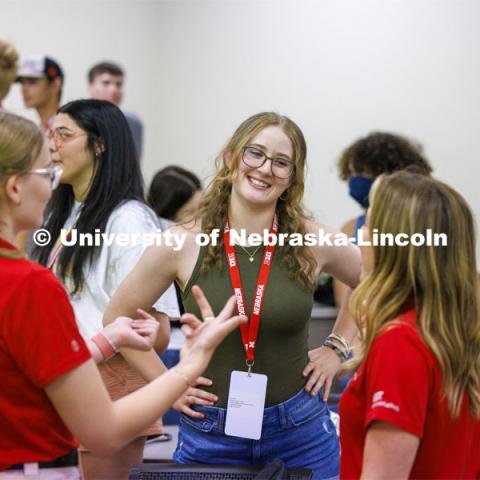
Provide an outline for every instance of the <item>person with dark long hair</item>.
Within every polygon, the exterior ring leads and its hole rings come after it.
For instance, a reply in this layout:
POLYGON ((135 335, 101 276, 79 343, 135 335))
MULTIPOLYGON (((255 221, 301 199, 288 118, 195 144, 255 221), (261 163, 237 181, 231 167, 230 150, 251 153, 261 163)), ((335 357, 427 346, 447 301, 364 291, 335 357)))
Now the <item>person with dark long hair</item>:
POLYGON ((351 309, 361 333, 361 347, 353 361, 343 367, 356 371, 340 401, 341 478, 349 479, 362 478, 430 479, 435 478, 480 479, 480 299, 476 263, 475 221, 469 206, 463 197, 448 185, 427 176, 405 172, 379 176, 372 186, 363 239, 374 241, 374 235, 400 239, 383 245, 362 246, 363 280, 351 296, 351 309))
MULTIPOLYGON (((156 216, 144 202, 143 183, 130 130, 122 112, 110 102, 98 100, 79 100, 68 103, 59 109, 49 134, 49 144, 53 163, 63 169, 60 185, 54 193, 50 202, 44 226, 54 241, 44 247, 38 247, 34 253, 35 258, 56 273, 69 293, 80 331, 84 338, 92 338, 102 327, 102 318, 108 302, 121 282, 137 262, 146 247, 141 238, 142 234, 157 233, 159 226, 156 216), (128 245, 122 245, 113 240, 100 243, 80 244, 80 237, 85 234, 105 234, 107 239, 126 234, 128 245), (63 229, 65 238, 60 237, 63 229)), ((119 453, 108 458, 99 458, 86 451, 82 451, 82 463, 86 478, 126 478, 131 465, 141 462, 145 437, 161 433, 161 424, 157 423, 119 453)), ((99 368, 113 400, 141 387, 145 382, 136 371, 129 367, 120 354, 99 368)), ((168 320, 164 314, 178 317, 175 293, 172 287, 152 305, 161 321, 161 332, 155 347, 162 352, 168 343, 168 320)))
MULTIPOLYGON (((249 327, 229 336, 214 358, 205 376, 213 381, 211 389, 200 388, 205 397, 187 395, 180 424, 179 443, 173 459, 178 462, 265 464, 278 457, 288 466, 302 466, 314 470, 314 478, 329 478, 338 475, 339 447, 336 432, 320 390, 325 381, 322 366, 316 362, 318 351, 308 352, 307 341, 315 283, 321 270, 330 273, 352 287, 358 285, 360 272, 360 253, 357 247, 347 242, 340 246, 315 241, 313 246, 303 245, 266 246, 263 242, 255 245, 232 241, 231 232, 262 235, 266 232, 289 234, 318 234, 320 228, 331 237, 339 232, 329 227, 318 224, 307 215, 302 205, 307 144, 300 129, 290 118, 271 112, 265 112, 250 117, 239 126, 218 156, 216 173, 194 221, 173 227, 169 230, 185 236, 185 247, 177 252, 165 246, 151 246, 114 295, 105 315, 106 324, 121 313, 127 315, 135 307, 147 308, 175 279, 183 289, 183 302, 187 312, 197 311, 192 298, 192 285, 199 283, 213 307, 211 314, 219 310, 234 290, 237 300, 237 310, 251 312, 249 327), (215 244, 200 246, 196 241, 197 233, 212 234, 217 228, 223 233, 215 244), (237 400, 229 402, 229 392, 237 400)), ((149 375, 150 358, 142 352, 137 352, 137 366, 149 375)), ((324 349, 334 348, 341 354, 346 353, 334 342, 346 340, 337 333, 324 349)))

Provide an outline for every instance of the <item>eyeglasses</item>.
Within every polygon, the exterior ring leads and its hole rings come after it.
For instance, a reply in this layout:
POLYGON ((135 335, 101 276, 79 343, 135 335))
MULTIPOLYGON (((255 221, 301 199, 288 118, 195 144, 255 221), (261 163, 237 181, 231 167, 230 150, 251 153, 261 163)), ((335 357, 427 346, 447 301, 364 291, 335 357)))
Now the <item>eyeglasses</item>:
POLYGON ((88 132, 80 132, 74 133, 63 127, 52 129, 47 130, 47 136, 49 140, 53 140, 57 147, 62 145, 74 139, 79 137, 88 135, 88 132))
POLYGON ((261 150, 255 147, 245 146, 243 149, 242 161, 249 167, 254 168, 261 168, 267 160, 271 160, 271 171, 274 176, 278 178, 285 179, 289 178, 292 174, 294 169, 294 164, 292 161, 279 157, 273 158, 268 156, 261 150))
POLYGON ((26 174, 48 175, 50 179, 52 191, 58 187, 63 170, 59 165, 53 165, 45 168, 40 168, 29 170, 26 174))

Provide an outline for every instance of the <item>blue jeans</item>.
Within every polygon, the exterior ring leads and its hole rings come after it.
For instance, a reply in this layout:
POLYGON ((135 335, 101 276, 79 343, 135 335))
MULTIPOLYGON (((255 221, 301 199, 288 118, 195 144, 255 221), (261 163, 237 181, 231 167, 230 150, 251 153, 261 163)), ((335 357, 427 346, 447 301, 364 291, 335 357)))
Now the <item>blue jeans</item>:
POLYGON ((328 407, 321 399, 320 394, 312 399, 309 394, 302 390, 293 397, 282 403, 265 409, 261 440, 253 440, 224 435, 226 410, 218 407, 195 406, 195 410, 205 413, 205 419, 194 419, 183 414, 180 420, 179 441, 173 458, 176 463, 199 463, 264 465, 280 458, 287 467, 300 467, 313 469, 315 479, 337 478, 339 469, 339 443, 335 428, 331 420, 328 407))
MULTIPOLYGON (((179 363, 180 357, 180 351, 177 349, 167 349, 160 357, 166 367, 169 369, 173 367, 179 363)), ((162 419, 164 425, 179 425, 180 415, 177 411, 172 408, 170 408, 164 415, 162 419)))

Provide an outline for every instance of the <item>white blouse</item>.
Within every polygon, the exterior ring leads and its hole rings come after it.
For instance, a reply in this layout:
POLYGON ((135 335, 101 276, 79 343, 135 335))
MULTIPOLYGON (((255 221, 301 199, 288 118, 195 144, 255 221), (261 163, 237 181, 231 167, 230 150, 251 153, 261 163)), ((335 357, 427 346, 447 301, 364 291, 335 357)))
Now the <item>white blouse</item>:
MULTIPOLYGON (((85 281, 81 292, 71 296, 71 301, 75 314, 80 332, 85 339, 90 339, 103 328, 102 319, 107 306, 113 295, 121 283, 138 262, 148 244, 148 240, 139 239, 136 243, 125 246, 119 246, 115 241, 108 245, 103 242, 98 256, 91 266, 85 266, 85 281)), ((154 212, 146 205, 138 201, 130 200, 117 207, 109 217, 105 230, 107 237, 111 234, 124 234, 131 236, 147 233, 155 233, 161 230, 158 220, 154 212)), ((171 285, 152 307, 156 310, 174 318, 179 318, 179 311, 174 287, 171 285)), ((75 221, 82 204, 76 201, 67 220, 64 225, 64 229, 68 231, 75 221)))

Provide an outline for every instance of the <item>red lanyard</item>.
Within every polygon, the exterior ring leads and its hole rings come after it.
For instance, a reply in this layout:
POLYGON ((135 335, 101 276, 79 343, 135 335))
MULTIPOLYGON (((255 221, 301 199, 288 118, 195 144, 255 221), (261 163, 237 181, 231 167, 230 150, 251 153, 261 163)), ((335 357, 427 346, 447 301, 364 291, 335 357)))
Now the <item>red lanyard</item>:
MULTIPOLYGON (((242 339, 246 353, 246 361, 250 371, 254 363, 254 355, 260 322, 260 319, 266 287, 275 248, 275 245, 267 245, 265 249, 259 274, 256 287, 255 295, 252 307, 252 312, 248 323, 245 323, 240 326, 241 330, 242 339)), ((227 259, 233 292, 236 298, 238 314, 246 317, 245 299, 243 291, 237 259, 234 246, 230 244, 230 227, 227 219, 225 226, 224 233, 224 243, 227 259)), ((275 216, 269 233, 277 234, 277 220, 275 216)))

